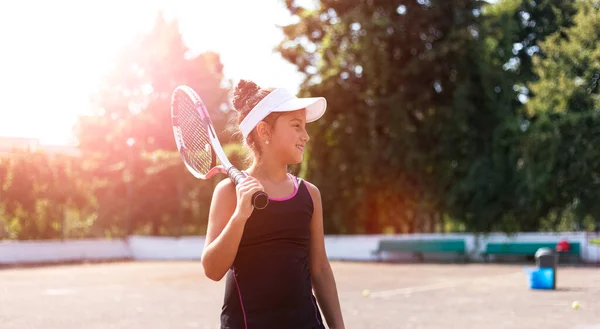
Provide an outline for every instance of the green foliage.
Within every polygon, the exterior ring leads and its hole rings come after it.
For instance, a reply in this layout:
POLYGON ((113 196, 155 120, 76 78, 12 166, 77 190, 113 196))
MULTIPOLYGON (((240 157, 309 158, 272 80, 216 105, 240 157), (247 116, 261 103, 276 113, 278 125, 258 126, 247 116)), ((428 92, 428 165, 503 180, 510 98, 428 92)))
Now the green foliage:
POLYGON ((77 129, 81 149, 84 157, 91 160, 87 174, 98 182, 93 191, 98 203, 98 213, 97 226, 109 234, 124 235, 133 233, 161 235, 200 234, 208 213, 208 204, 213 186, 210 182, 199 182, 186 171, 176 151, 170 119, 170 108, 171 94, 176 86, 185 84, 195 89, 204 100, 223 141, 227 142, 229 135, 225 130, 225 124, 229 121, 227 96, 229 89, 224 87, 221 63, 217 54, 209 53, 191 56, 183 41, 176 22, 168 22, 159 14, 152 30, 134 41, 123 51, 114 68, 94 97, 96 113, 80 119, 77 129))
POLYGON ((542 186, 532 185, 525 178, 532 173, 530 164, 544 165, 524 160, 524 153, 531 134, 526 128, 530 123, 523 115, 523 101, 536 95, 526 88, 527 83, 538 79, 532 58, 546 58, 547 50, 539 45, 550 36, 552 41, 565 38, 563 29, 572 26, 576 7, 571 1, 530 1, 508 0, 489 5, 476 0, 404 2, 378 1, 339 2, 322 1, 314 12, 297 6, 293 1, 286 1, 289 10, 300 18, 299 22, 285 27, 286 38, 278 47, 282 55, 307 75, 303 87, 303 94, 326 96, 330 105, 325 117, 311 128, 310 162, 304 165, 307 176, 324 191, 325 231, 339 233, 377 233, 392 227, 395 232, 411 232, 461 226, 470 231, 502 231, 536 230, 551 208, 537 193, 542 186), (440 225, 449 217, 461 225, 440 225))
POLYGON ((45 239, 60 238, 68 232, 70 225, 77 226, 80 219, 90 215, 92 201, 87 191, 88 186, 86 181, 82 179, 78 160, 71 157, 58 155, 54 156, 39 152, 17 151, 9 156, 0 159, 0 215, 0 221, 4 229, 0 232, 3 238, 26 239, 45 239), (68 222, 67 212, 77 210, 81 216, 68 222))
MULTIPOLYGON (((311 127, 310 161, 306 171, 309 178, 319 186, 325 195, 326 231, 346 233, 377 233, 385 226, 392 226, 399 232, 418 232, 423 222, 433 222, 425 218, 438 218, 454 173, 461 169, 453 166, 460 154, 468 154, 474 146, 464 142, 464 136, 471 134, 469 112, 476 112, 478 107, 470 98, 477 97, 473 85, 479 91, 480 72, 469 71, 477 61, 479 3, 475 1, 453 1, 398 4, 390 1, 344 3, 322 1, 319 9, 311 13, 288 2, 290 10, 299 14, 300 22, 285 28, 286 38, 279 47, 282 55, 308 74, 304 86, 304 93, 328 97, 328 111, 323 119, 311 127), (471 75, 476 77, 477 83, 470 82, 471 75), (455 113, 459 105, 462 113, 455 113)), ((489 94, 482 97, 491 96, 490 103, 498 97, 489 94)))
MULTIPOLYGON (((547 39, 541 46, 547 56, 535 59, 535 72, 541 78, 529 86, 537 96, 526 105, 532 121, 529 137, 524 145, 525 155, 524 160, 530 185, 538 197, 537 202, 547 209, 551 209, 560 214, 566 211, 574 215, 575 229, 583 229, 585 216, 600 219, 600 209, 596 201, 600 196, 600 153, 596 147, 600 142, 600 103, 598 83, 600 76, 600 47, 597 42, 600 38, 600 12, 597 1, 588 0, 578 2, 580 9, 574 20, 574 25, 547 39)), ((556 215, 555 222, 559 222, 562 218, 556 215)))
MULTIPOLYGON (((326 96, 329 109, 321 120, 308 125, 311 140, 303 163, 290 169, 318 186, 323 197, 325 230, 329 234, 378 233, 592 230, 600 228, 600 152, 600 103, 598 81, 600 77, 600 17, 597 0, 501 0, 491 4, 476 0, 408 1, 363 0, 354 2, 323 0, 315 10, 302 9, 292 0, 285 0, 288 9, 300 19, 282 30, 285 36, 277 50, 306 75, 300 94, 326 96)), ((175 23, 158 16, 153 29, 128 45, 93 97, 94 113, 81 117, 76 126, 81 157, 59 156, 21 150, 0 159, 0 239, 44 239, 88 237, 121 237, 130 234, 175 235, 204 234, 212 191, 218 179, 208 182, 198 181, 186 171, 175 147, 170 122, 170 94, 177 85, 186 84, 198 91, 211 112, 228 156, 233 163, 244 168, 247 152, 233 136, 232 113, 226 100, 232 86, 224 79, 218 53, 190 54, 175 23)))
MULTIPOLYGON (((134 40, 123 50, 114 67, 93 96, 94 112, 80 118, 75 127, 82 157, 71 158, 24 152, 11 154, 0 161, 0 217, 3 229, 1 238, 28 239, 48 239, 66 237, 121 237, 130 234, 178 235, 204 234, 210 199, 215 182, 202 182, 192 177, 184 167, 175 146, 170 119, 170 100, 173 89, 178 85, 189 85, 201 95, 211 113, 222 142, 228 143, 232 135, 225 125, 231 120, 227 97, 230 88, 224 80, 219 55, 212 53, 191 55, 184 44, 176 23, 167 21, 159 14, 152 31, 134 40)), ((229 147, 231 155, 241 153, 234 147, 229 147)))
POLYGON ((540 80, 530 85, 530 89, 538 96, 527 104, 530 116, 543 113, 550 114, 580 112, 587 112, 593 110, 600 110, 599 86, 600 72, 600 46, 598 42, 600 38, 600 15, 596 1, 580 1, 580 11, 575 17, 575 26, 553 35, 541 45, 547 55, 545 58, 536 57, 536 65, 535 72, 540 76, 540 80))

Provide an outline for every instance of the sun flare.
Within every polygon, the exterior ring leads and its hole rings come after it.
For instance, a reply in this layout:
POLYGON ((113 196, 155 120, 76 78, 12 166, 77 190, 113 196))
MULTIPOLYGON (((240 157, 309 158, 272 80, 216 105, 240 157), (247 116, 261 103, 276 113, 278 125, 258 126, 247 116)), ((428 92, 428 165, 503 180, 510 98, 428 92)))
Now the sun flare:
POLYGON ((132 38, 150 29, 158 12, 162 11, 168 19, 177 19, 185 42, 194 54, 208 50, 220 52, 227 77, 233 79, 248 78, 267 85, 282 85, 296 90, 301 78, 296 69, 273 52, 273 48, 281 39, 282 33, 275 25, 289 23, 289 16, 280 0, 268 0, 258 12, 256 5, 246 1, 190 2, 158 0, 146 1, 144 6, 131 2, 104 1, 82 2, 60 0, 51 2, 35 1, 23 1, 0 5, 0 40, 3 50, 0 54, 0 115, 0 136, 29 137, 40 139, 41 143, 64 144, 74 141, 72 127, 78 116, 90 110, 89 98, 104 76, 110 71, 118 53, 132 38), (215 15, 215 12, 228 12, 228 20, 223 20, 223 15, 215 15), (257 11, 256 15, 246 15, 251 10, 257 11))

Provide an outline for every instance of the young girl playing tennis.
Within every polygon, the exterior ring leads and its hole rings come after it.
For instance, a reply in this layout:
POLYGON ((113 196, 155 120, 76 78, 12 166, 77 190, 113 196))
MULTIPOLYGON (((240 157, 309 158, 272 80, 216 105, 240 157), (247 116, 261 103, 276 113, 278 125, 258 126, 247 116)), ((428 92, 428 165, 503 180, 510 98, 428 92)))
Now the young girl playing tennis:
POLYGON ((238 120, 245 144, 251 149, 253 156, 252 164, 246 172, 249 176, 237 187, 227 178, 216 186, 211 205, 202 263, 206 276, 218 282, 226 275, 226 285, 221 317, 221 329, 325 329, 319 306, 329 327, 337 329, 344 328, 334 277, 325 251, 320 191, 313 185, 288 173, 288 165, 300 163, 309 138, 304 125, 320 118, 326 110, 325 98, 298 98, 285 89, 261 89, 255 83, 243 80, 237 85, 234 96, 234 106, 239 113, 238 120), (261 190, 269 195, 269 205, 262 210, 254 209, 251 202, 252 194, 261 190))

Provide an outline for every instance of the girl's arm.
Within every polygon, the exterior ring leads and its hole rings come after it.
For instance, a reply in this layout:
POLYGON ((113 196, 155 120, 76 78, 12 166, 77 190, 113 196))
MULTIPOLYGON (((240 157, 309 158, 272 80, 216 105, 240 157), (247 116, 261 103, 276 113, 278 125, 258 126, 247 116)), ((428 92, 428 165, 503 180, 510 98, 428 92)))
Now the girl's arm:
POLYGON ((211 204, 209 215, 205 244, 202 254, 201 261, 205 274, 209 278, 215 281, 220 281, 233 264, 243 233, 246 221, 250 216, 253 210, 250 199, 255 192, 262 190, 262 187, 257 180, 249 176, 243 182, 236 186, 228 179, 223 180, 216 186, 211 204))
POLYGON ((329 328, 334 329, 345 329, 334 275, 327 257, 324 242, 324 234, 321 195, 317 187, 305 181, 313 200, 314 207, 313 216, 311 220, 310 264, 311 273, 311 277, 315 294, 329 328))

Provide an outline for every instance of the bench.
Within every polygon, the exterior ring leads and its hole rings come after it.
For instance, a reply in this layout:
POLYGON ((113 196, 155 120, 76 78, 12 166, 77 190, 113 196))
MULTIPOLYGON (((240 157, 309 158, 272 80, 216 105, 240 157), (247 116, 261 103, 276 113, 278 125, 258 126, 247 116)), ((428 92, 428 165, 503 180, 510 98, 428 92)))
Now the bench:
POLYGON ((423 254, 428 253, 455 253, 463 257, 466 261, 466 242, 462 239, 434 239, 406 240, 380 240, 377 249, 373 252, 380 260, 381 252, 407 252, 417 254, 422 261, 423 259, 423 254))
MULTIPOLYGON (((486 261, 489 255, 503 255, 526 256, 535 256, 535 253, 541 248, 548 248, 552 250, 555 250, 557 243, 555 242, 501 242, 497 243, 488 243, 483 254, 486 261)), ((581 254, 581 244, 577 242, 570 242, 570 250, 567 252, 561 252, 559 255, 560 258, 574 258, 578 259, 581 254)))

